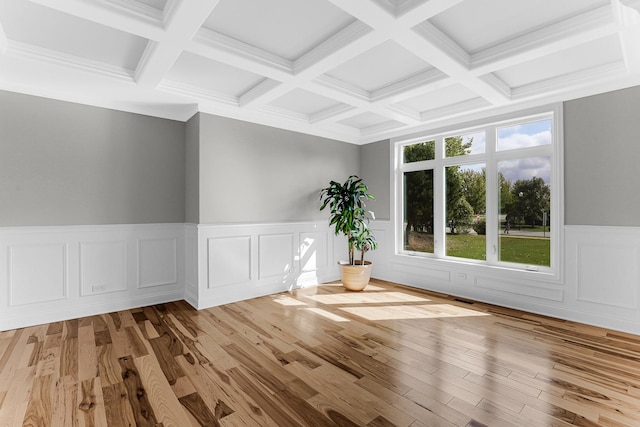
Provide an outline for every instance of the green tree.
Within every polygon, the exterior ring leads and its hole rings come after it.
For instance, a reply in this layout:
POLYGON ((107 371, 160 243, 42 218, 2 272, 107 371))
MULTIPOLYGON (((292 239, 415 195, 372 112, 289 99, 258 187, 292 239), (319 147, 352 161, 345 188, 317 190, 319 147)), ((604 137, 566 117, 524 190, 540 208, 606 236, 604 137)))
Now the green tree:
POLYGON ((464 170, 462 173, 462 179, 463 193, 464 197, 473 209, 474 213, 478 214, 486 212, 486 169, 483 168, 481 172, 476 171, 469 169, 464 170))
POLYGON ((461 232, 464 232, 470 229, 473 223, 473 219, 472 218, 474 213, 472 207, 464 197, 457 199, 451 207, 451 216, 449 220, 449 225, 451 234, 457 234, 461 232))
MULTIPOLYGON (((471 215, 473 215, 473 209, 465 197, 463 184, 464 180, 460 166, 452 166, 446 168, 446 207, 447 223, 450 228, 450 232, 454 234, 458 232, 467 230, 469 227, 471 215), (470 214, 467 208, 468 206, 471 210, 470 214)), ((469 154, 472 145, 473 139, 471 138, 465 143, 462 136, 445 138, 445 153, 447 157, 454 157, 469 154)))
MULTIPOLYGON (((408 235, 411 230, 422 231, 433 233, 433 170, 423 170, 405 173, 405 180, 404 184, 405 192, 405 205, 406 235, 405 242, 408 241, 408 235)), ((404 147, 404 159, 405 163, 435 159, 435 141, 429 141, 404 147)))
POLYGON ((548 212, 550 208, 550 187, 546 184, 542 178, 534 177, 528 180, 517 180, 512 187, 512 202, 509 214, 512 219, 516 221, 534 226, 539 222, 542 223, 543 212, 548 212))
POLYGON ((510 181, 505 178, 503 174, 500 171, 498 174, 499 195, 500 211, 502 213, 508 213, 508 210, 512 203, 513 198, 511 189, 512 185, 510 181))
POLYGON ((469 138, 467 142, 464 142, 463 136, 455 136, 446 138, 445 139, 445 153, 446 157, 453 157, 465 155, 470 153, 473 141, 473 138, 469 138))
MULTIPOLYGON (((433 203, 434 199, 433 186, 433 170, 424 170, 405 173, 405 200, 406 242, 411 231, 425 231, 433 234, 433 203)), ((446 168, 446 197, 447 223, 459 224, 453 228, 459 230, 469 228, 469 220, 473 212, 473 208, 465 198, 464 187, 464 179, 459 165, 446 168), (471 208, 471 213, 468 213, 467 207, 471 208)), ((435 141, 427 141, 404 147, 404 163, 420 161, 435 159, 435 141)), ((445 138, 445 153, 447 157, 453 157, 469 154, 472 143, 472 138, 465 142, 461 136, 445 138)))

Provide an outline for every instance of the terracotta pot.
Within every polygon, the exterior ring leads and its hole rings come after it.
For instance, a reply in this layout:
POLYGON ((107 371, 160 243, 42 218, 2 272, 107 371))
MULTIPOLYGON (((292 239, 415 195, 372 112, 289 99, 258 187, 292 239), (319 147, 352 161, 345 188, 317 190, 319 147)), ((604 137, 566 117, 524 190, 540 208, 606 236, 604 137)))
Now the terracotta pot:
POLYGON ((340 267, 342 282, 343 286, 348 290, 355 291, 361 291, 368 285, 371 275, 372 266, 370 261, 365 261, 365 265, 360 265, 360 261, 356 261, 356 265, 350 265, 347 263, 340 262, 338 263, 340 267))

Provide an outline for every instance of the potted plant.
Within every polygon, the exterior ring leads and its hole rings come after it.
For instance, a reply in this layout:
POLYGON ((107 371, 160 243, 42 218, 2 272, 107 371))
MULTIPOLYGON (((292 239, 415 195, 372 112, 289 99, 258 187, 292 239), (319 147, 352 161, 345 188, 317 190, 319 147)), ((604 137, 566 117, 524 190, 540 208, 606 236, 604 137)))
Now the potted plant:
POLYGON ((331 180, 328 187, 322 189, 320 193, 321 205, 320 210, 324 210, 328 205, 330 212, 330 225, 334 226, 335 234, 347 236, 348 246, 348 261, 339 262, 343 286, 347 289, 358 291, 364 289, 368 284, 371 274, 371 262, 363 260, 366 252, 377 248, 377 242, 368 225, 369 219, 375 219, 373 212, 366 210, 365 200, 375 200, 374 196, 368 192, 368 188, 361 178, 353 174, 342 184, 331 180), (356 258, 356 251, 360 253, 356 258))

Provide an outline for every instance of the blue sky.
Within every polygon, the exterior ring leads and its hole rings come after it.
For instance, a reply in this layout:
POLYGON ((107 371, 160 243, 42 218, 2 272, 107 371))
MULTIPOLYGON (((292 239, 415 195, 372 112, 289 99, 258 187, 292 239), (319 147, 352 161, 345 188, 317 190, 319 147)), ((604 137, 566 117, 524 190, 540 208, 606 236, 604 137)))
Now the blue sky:
MULTIPOLYGON (((497 128, 497 150, 505 150, 537 146, 550 144, 552 136, 551 131, 552 121, 546 119, 509 127, 497 128)), ((527 180, 533 177, 540 177, 549 185, 551 176, 551 163, 549 157, 534 157, 499 162, 498 168, 507 180, 514 182, 519 179, 527 180)), ((467 142, 473 137, 471 154, 485 153, 486 147, 486 138, 483 132, 462 135, 463 141, 467 142)), ((469 169, 477 171, 481 171, 485 164, 475 164, 473 165, 463 165, 462 170, 469 169)))
MULTIPOLYGON (((552 122, 548 119, 544 120, 508 127, 498 129, 498 139, 497 146, 498 150, 503 150, 536 146, 550 144, 552 136, 551 131, 552 122)), ((543 179, 545 183, 550 184, 551 172, 551 163, 549 157, 534 157, 500 162, 498 166, 500 172, 502 172, 506 179, 514 182, 519 179, 530 179, 533 177, 539 177, 543 179)))

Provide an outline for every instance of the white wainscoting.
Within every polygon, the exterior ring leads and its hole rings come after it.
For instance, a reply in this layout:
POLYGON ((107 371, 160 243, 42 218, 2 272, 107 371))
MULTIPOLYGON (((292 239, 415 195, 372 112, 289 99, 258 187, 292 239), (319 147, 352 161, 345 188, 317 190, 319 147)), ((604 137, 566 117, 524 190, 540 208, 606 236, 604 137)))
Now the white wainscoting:
MULTIPOLYGON (((336 237, 324 221, 261 224, 219 225, 169 224, 0 228, 0 315, 0 330, 8 329, 182 299, 199 309, 339 279, 337 261, 346 257, 346 243, 344 237, 336 237)), ((373 263, 373 277, 466 298, 640 334, 640 228, 620 227, 565 226, 560 279, 537 273, 440 260, 395 255, 393 229, 390 221, 377 221, 371 224, 381 248, 366 255, 373 263)))
POLYGON ((566 286, 567 302, 577 311, 584 314, 584 321, 640 334, 639 288, 640 284, 640 228, 626 227, 567 226, 565 230, 566 243, 566 286))
POLYGON ((368 257, 374 261, 374 277, 433 291, 580 322, 640 334, 640 228, 622 227, 564 226, 564 252, 561 256, 561 271, 558 279, 538 273, 417 257, 395 255, 392 223, 378 220, 373 226, 381 248, 368 257))
POLYGON ((185 291, 184 275, 185 224, 135 225, 12 227, 0 228, 0 271, 0 330, 15 328, 106 312, 183 299, 185 291))
POLYGON ((335 237, 325 221, 320 222, 294 222, 263 224, 197 225, 197 243, 192 237, 187 239, 187 254, 197 252, 197 262, 187 257, 188 269, 197 268, 197 273, 187 271, 187 277, 197 277, 197 284, 186 293, 188 302, 199 309, 316 284, 339 279, 337 264, 340 256, 335 256, 334 246, 339 243, 346 247, 346 240, 335 237), (197 244, 197 251, 193 248, 197 244))

